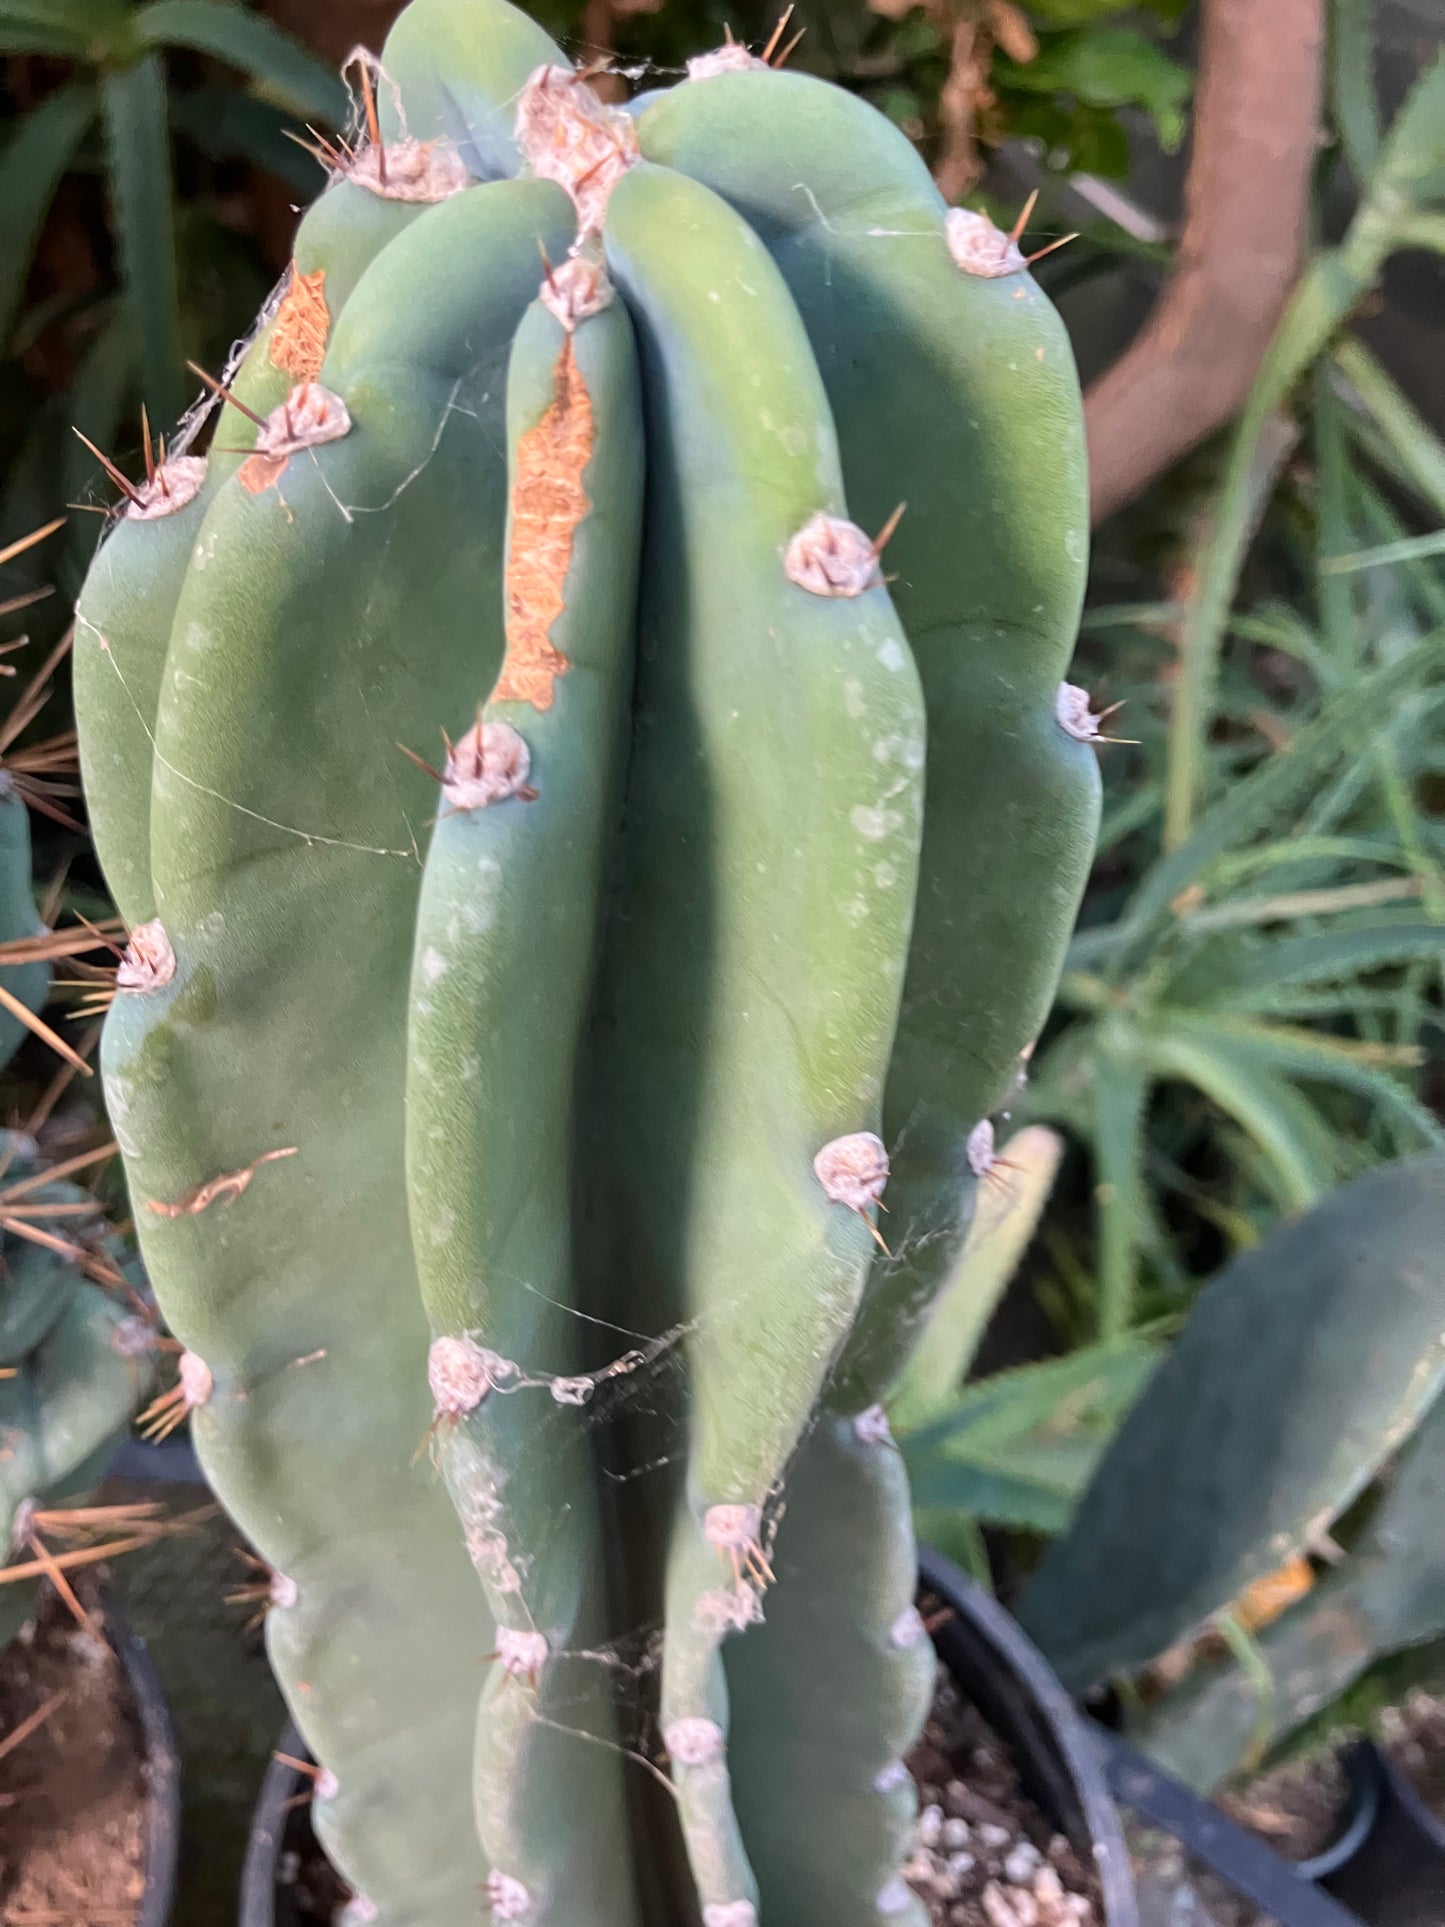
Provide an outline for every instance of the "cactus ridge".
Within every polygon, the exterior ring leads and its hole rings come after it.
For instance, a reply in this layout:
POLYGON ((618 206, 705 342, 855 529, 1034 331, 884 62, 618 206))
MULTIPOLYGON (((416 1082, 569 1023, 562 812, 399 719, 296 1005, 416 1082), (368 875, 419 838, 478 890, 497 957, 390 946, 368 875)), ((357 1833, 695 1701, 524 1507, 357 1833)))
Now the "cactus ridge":
POLYGON ((549 1927, 923 1920, 900 1874, 914 1797, 901 1762, 926 1710, 932 1652, 912 1604, 914 1558, 903 1469, 878 1406, 967 1227, 981 1122, 1005 1102, 1058 970, 1095 825, 1093 751, 1055 713, 1081 593, 1085 529, 1078 393, 1058 323, 1026 275, 966 268, 921 162, 870 110, 822 85, 727 57, 629 115, 603 105, 534 24, 501 0, 412 0, 362 87, 377 140, 333 152, 337 177, 301 225, 292 274, 237 371, 223 446, 184 509, 116 525, 86 584, 83 734, 103 864, 151 962, 106 1024, 107 1092, 158 1297, 196 1362, 192 1426, 216 1489, 291 1590, 267 1618, 272 1663, 328 1774, 316 1818, 367 1919, 440 1927, 475 1911, 549 1927))

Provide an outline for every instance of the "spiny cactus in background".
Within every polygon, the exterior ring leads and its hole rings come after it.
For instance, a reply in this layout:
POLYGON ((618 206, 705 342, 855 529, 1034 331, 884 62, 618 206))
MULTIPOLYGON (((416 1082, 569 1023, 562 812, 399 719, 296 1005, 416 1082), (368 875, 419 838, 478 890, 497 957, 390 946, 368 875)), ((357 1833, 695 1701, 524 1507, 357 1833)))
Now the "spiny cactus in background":
MULTIPOLYGON (((150 1383, 154 1333, 93 1279, 113 1269, 76 1240, 95 1232, 100 1208, 69 1176, 96 1161, 87 1153, 45 1169, 33 1138, 20 1131, 0 1132, 0 1481, 0 1646, 11 1637, 33 1608, 37 1576, 50 1559, 46 1538, 67 1528, 64 1504, 94 1485, 150 1383)), ((74 769, 74 744, 63 736, 16 751, 15 741, 44 708, 54 658, 23 686, 0 731, 0 958, 0 1067, 9 1062, 29 1028, 46 1030, 38 1016, 52 984, 46 931, 38 918, 32 878, 28 805, 64 816, 56 800, 59 772, 74 769)), ((0 553, 0 564, 56 530, 58 521, 0 553)), ((2 614, 32 598, 9 601, 2 614)))
POLYGON ((1087 522, 1079 396, 1066 338, 1011 239, 941 201, 907 141, 857 99, 727 47, 631 114, 605 107, 534 24, 499 0, 414 0, 362 82, 367 128, 299 229, 293 271, 239 364, 208 461, 174 446, 128 498, 81 596, 75 665, 84 768, 99 850, 133 943, 103 1044, 108 1098, 152 1280, 190 1361, 178 1393, 217 1491, 280 1577, 269 1652, 327 1779, 315 1815, 366 1920, 450 1924, 475 1910, 534 1923, 922 1921, 899 1871, 914 1805, 902 1756, 922 1722, 933 1668, 918 1614, 906 1481, 878 1405, 959 1247, 992 1153, 983 1121, 1008 1102, 1047 1007, 1090 857, 1098 801, 1088 704, 1061 683, 1081 605, 1087 522))

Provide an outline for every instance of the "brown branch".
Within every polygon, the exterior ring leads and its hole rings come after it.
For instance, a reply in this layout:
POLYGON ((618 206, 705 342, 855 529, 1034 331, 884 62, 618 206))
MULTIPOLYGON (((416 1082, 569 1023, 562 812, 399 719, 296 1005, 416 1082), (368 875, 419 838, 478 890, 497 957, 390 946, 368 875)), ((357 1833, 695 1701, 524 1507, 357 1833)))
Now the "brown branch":
POLYGON ((1237 412, 1247 395, 1298 275, 1305 241, 1310 174, 1319 142, 1325 0, 1204 0, 1192 143, 1181 240, 1173 272, 1140 335, 1086 395, 1093 522, 1102 522, 1237 412))

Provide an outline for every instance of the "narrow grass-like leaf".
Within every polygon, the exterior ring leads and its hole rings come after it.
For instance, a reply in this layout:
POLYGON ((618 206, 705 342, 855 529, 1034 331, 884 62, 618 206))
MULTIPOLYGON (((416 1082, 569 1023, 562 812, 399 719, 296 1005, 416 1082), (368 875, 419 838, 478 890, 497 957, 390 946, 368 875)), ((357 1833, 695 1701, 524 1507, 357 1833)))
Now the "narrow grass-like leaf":
POLYGON ((304 47, 259 14, 219 0, 154 0, 134 15, 134 32, 146 47, 182 46, 217 58, 247 73, 278 103, 305 118, 340 127, 349 111, 346 90, 338 77, 304 47))
POLYGON ((8 346, 25 289, 34 247, 57 187, 97 112, 94 90, 86 83, 73 83, 48 97, 26 115, 0 155, 0 349, 8 346))
POLYGON ((144 395, 153 425, 170 424, 179 416, 183 397, 181 378, 184 361, 180 333, 165 74, 160 55, 151 53, 127 69, 104 74, 100 86, 106 140, 110 199, 124 295, 140 350, 144 395))

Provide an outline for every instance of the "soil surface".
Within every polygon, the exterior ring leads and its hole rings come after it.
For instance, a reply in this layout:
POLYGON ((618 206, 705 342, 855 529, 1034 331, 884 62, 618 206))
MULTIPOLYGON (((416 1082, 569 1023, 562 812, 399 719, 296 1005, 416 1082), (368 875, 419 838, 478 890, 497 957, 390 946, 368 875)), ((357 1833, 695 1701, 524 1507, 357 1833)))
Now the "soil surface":
POLYGON ((1384 1709, 1379 1718, 1377 1739, 1435 1817, 1445 1822, 1445 1699, 1419 1689, 1409 1694, 1401 1706, 1384 1709))
MULTIPOLYGON (((0 1866, 0 1922, 6 1927, 126 1927, 136 1916, 145 1885, 146 1791, 142 1741, 124 1668, 111 1650, 80 1627, 62 1602, 46 1588, 36 1621, 0 1655, 0 1866), (24 1737, 14 1738, 32 1718, 36 1722, 24 1737)), ((101 1611, 93 1587, 76 1585, 83 1604, 98 1623, 101 1611)))
POLYGON ((1101 1919, 1097 1878, 1024 1792, 1008 1752, 940 1666, 932 1709, 923 1738, 907 1762, 920 1788, 920 1811, 913 1852, 902 1874, 929 1907, 934 1927, 1097 1927, 1101 1919))

